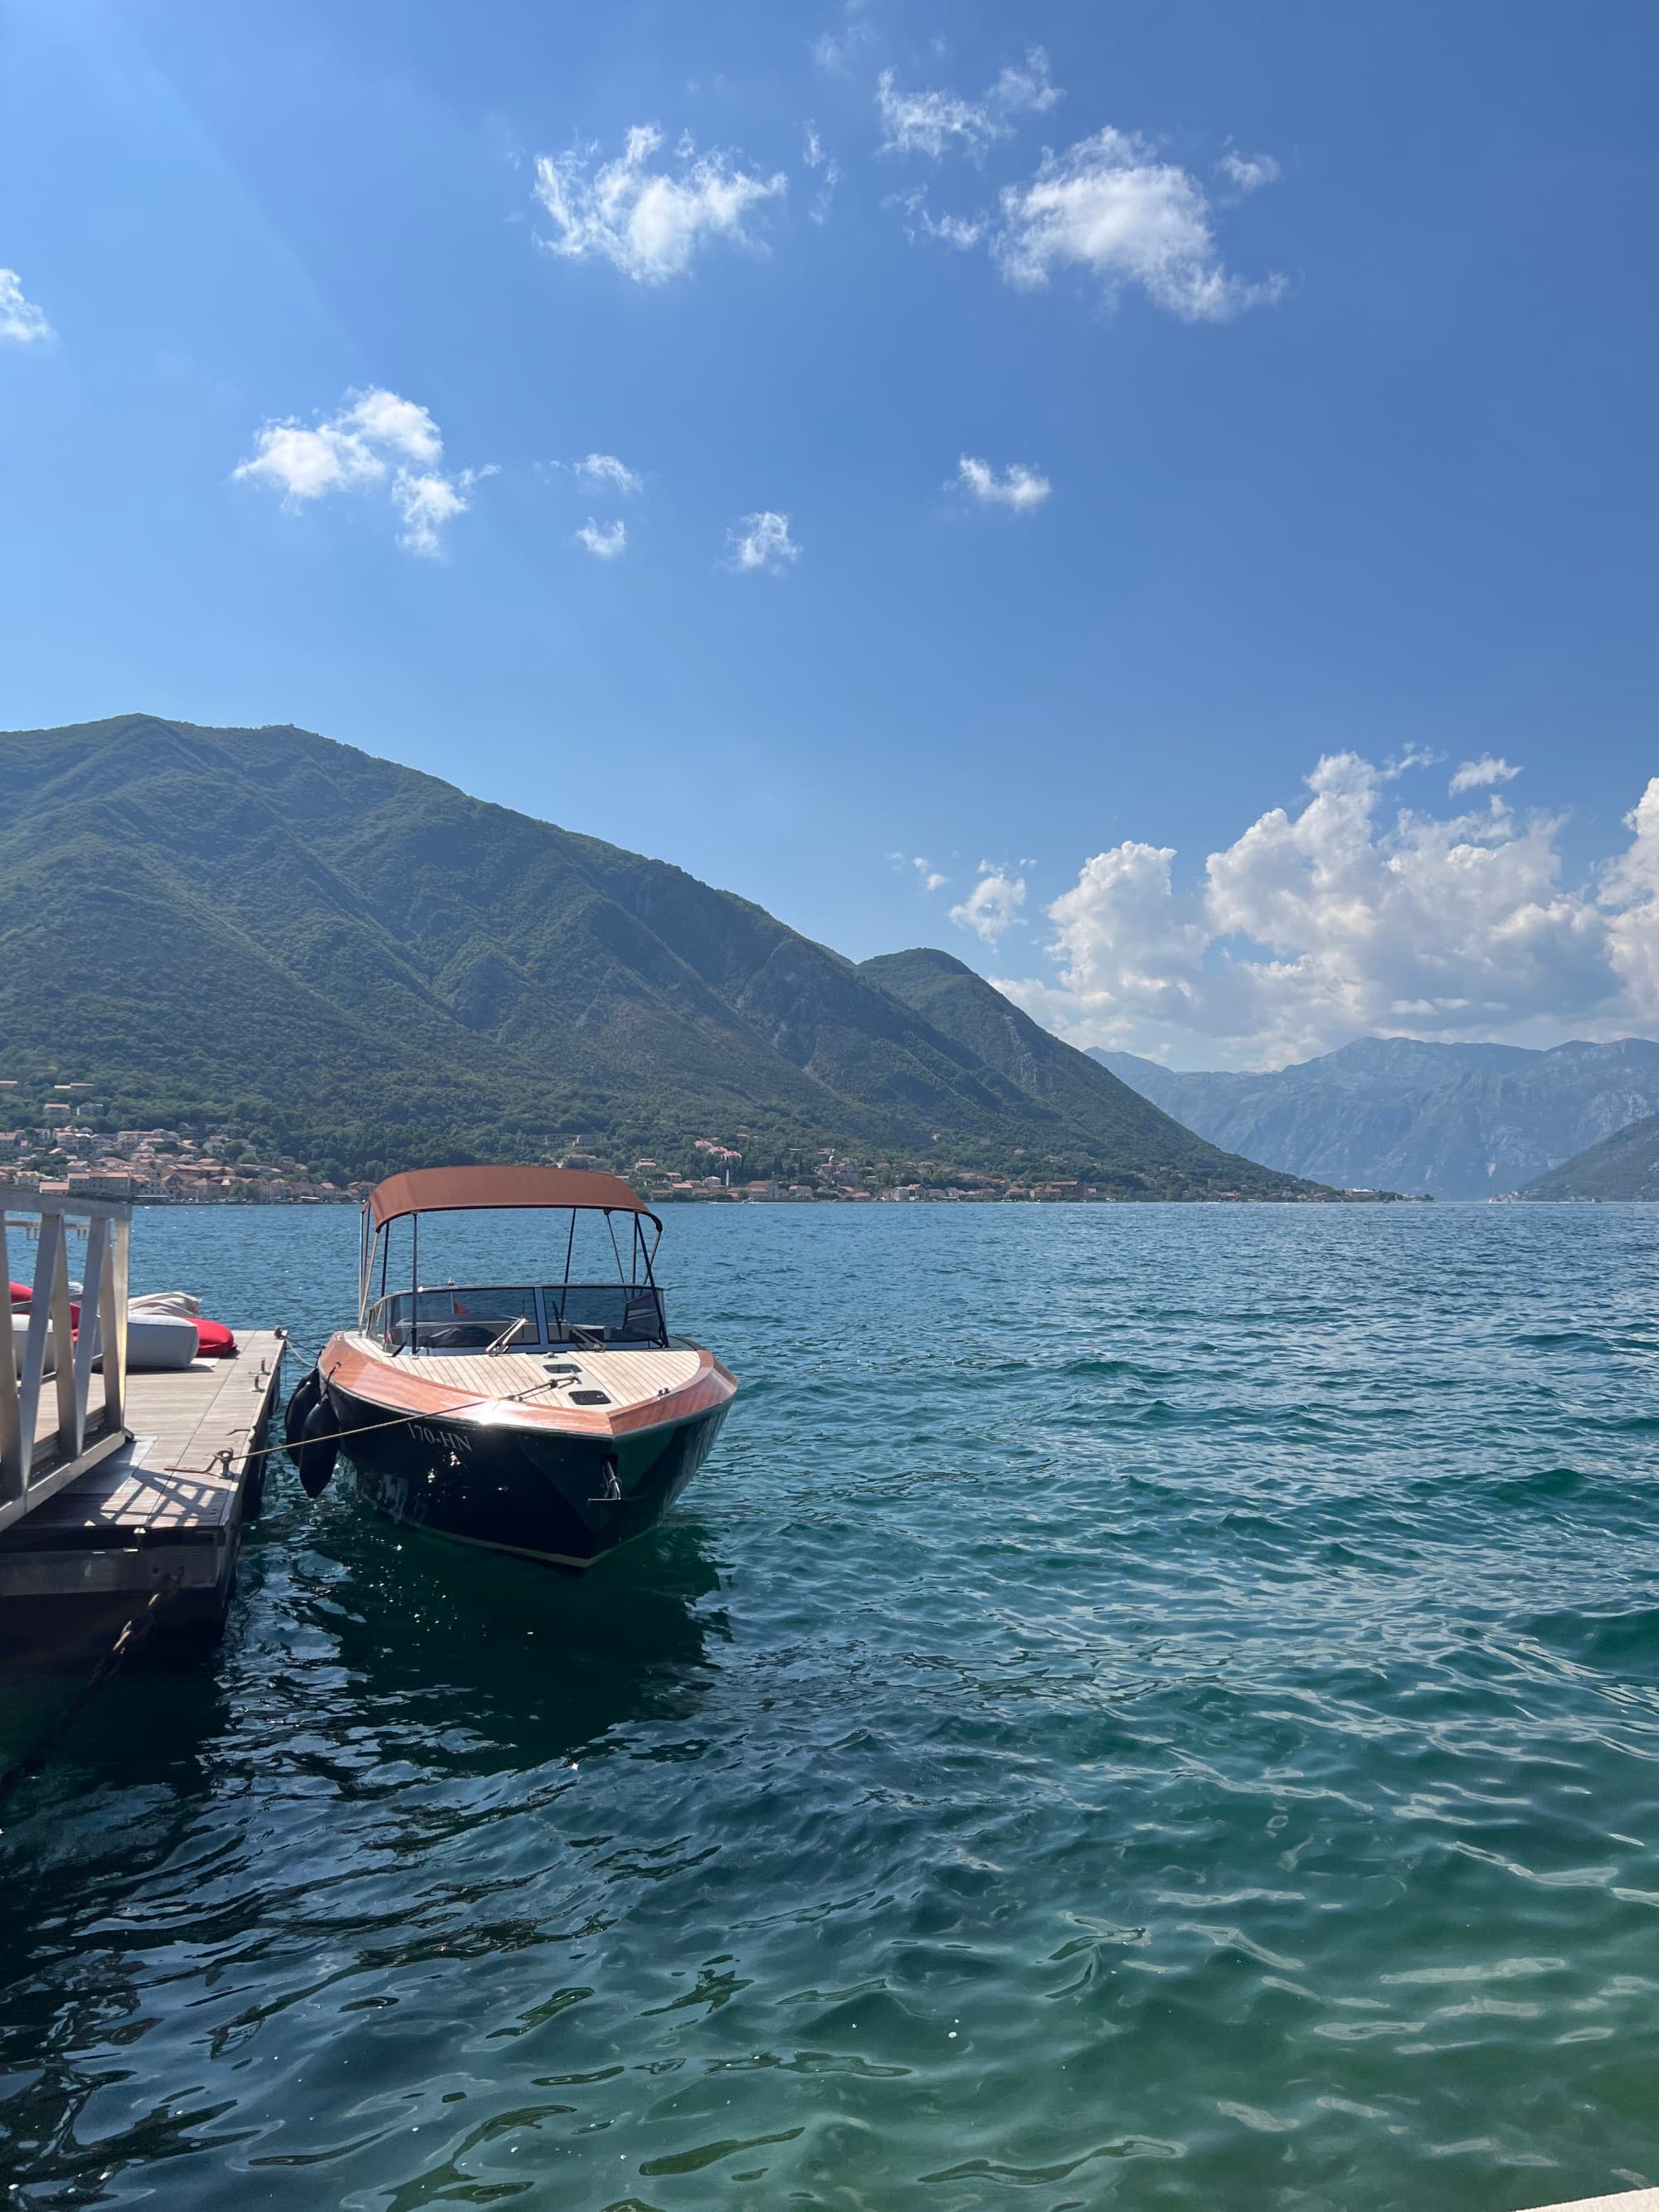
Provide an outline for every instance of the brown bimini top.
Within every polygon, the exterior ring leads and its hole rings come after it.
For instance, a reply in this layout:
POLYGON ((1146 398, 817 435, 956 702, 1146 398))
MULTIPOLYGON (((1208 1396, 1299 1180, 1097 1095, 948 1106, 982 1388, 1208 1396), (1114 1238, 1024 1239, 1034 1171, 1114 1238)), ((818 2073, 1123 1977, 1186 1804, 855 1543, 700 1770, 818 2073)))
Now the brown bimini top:
POLYGON ((375 1227, 410 1214, 447 1210, 532 1208, 569 1208, 623 1211, 643 1216, 660 1228, 660 1222, 639 1196, 620 1178, 605 1173, 540 1166, 480 1165, 421 1169, 398 1173, 380 1182, 366 1201, 375 1227))

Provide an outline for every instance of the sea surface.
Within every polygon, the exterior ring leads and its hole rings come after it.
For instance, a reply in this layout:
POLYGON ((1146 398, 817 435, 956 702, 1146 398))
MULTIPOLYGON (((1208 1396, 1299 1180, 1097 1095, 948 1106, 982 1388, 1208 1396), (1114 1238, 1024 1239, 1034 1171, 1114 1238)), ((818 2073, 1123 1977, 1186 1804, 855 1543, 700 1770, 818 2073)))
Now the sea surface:
MULTIPOLYGON (((396 1531, 359 1504, 348 1474, 313 1506, 284 1465, 249 1543, 223 1648, 192 1671, 118 1677, 5 1811, 0 1842, 0 2167, 17 2210, 100 2204, 386 2212, 510 2203, 587 2212, 779 2207, 881 2212, 1498 2212, 1659 2179, 1659 1207, 757 1207, 672 1211, 662 1261, 672 1326, 711 1342, 746 1385, 711 1463, 662 1532, 580 1583, 396 1531)), ((356 1300, 354 1212, 146 1211, 134 1228, 139 1285, 197 1288, 222 1318, 292 1329, 292 1381, 356 1300)), ((532 1273, 520 1225, 459 1252, 477 1280, 532 1273)))

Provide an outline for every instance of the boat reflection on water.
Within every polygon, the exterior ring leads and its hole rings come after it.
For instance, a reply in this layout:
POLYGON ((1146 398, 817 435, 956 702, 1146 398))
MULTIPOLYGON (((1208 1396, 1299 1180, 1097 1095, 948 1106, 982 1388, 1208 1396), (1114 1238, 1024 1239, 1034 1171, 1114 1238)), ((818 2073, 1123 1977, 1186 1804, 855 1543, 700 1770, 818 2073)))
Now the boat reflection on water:
POLYGON ((551 1578, 532 1561, 459 1553, 440 1540, 344 1511, 329 1516, 327 1551, 347 1575, 330 1583, 325 1612, 307 1608, 336 1645, 331 1664, 349 1669, 360 1711, 395 1715, 401 1731, 413 1721, 432 1741, 422 1764, 529 1767, 577 1755, 617 1729, 677 1722, 696 1709, 714 1662, 710 1651, 731 1635, 725 1609, 706 1603, 720 1589, 720 1573, 695 1521, 678 1522, 617 1556, 593 1578, 551 1578))
MULTIPOLYGON (((544 1870, 556 1802, 583 1784, 574 1768, 628 1754, 675 1745, 707 1698, 728 1628, 705 1532, 689 1520, 656 1533, 581 1582, 553 1577, 532 1563, 472 1555, 355 1512, 346 1498, 317 1514, 283 1481, 247 1551, 225 1642, 210 1662, 164 1675, 117 1676, 80 1719, 58 1753, 9 1808, 0 1902, 0 2162, 65 2203, 104 2202, 112 2176, 203 2148, 222 2114, 246 2100, 261 2124, 270 2049, 281 2050, 291 2006, 337 1984, 386 2004, 406 1960, 525 1947, 565 1904, 544 1870), (191 2080, 213 2078, 220 2101, 164 2094, 155 2053, 188 2046, 191 2080), (110 2083, 143 2081, 131 2120, 110 2083)), ((342 2035, 350 2003, 319 2012, 342 2035)), ((580 1881, 586 1862, 554 1851, 580 1881)))

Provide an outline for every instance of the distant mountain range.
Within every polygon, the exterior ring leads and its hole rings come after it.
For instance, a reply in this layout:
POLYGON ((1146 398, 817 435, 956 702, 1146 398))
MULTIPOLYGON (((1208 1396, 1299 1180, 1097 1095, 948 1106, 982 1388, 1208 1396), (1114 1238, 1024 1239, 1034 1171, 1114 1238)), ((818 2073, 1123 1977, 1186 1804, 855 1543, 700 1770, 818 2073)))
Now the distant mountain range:
POLYGON ((0 735, 0 1075, 20 1117, 52 1080, 86 1080, 107 1125, 221 1119, 334 1175, 451 1158, 534 1157, 577 1139, 625 1169, 636 1154, 689 1160, 699 1133, 740 1146, 750 1173, 770 1173, 828 1145, 860 1158, 1096 1182, 1124 1197, 1298 1194, 1284 1174, 1222 1153, 1025 1016, 948 954, 913 951, 856 966, 745 902, 665 865, 479 800, 433 778, 291 727, 223 731, 134 715, 70 728, 0 735))
POLYGON ((1138 1055, 1093 1048, 1091 1056, 1209 1141, 1291 1173, 1340 1186, 1472 1199, 1518 1190, 1608 1138, 1659 1110, 1659 1043, 1634 1038, 1606 1044, 1571 1042, 1547 1051, 1504 1045, 1365 1039, 1319 1058, 1267 1073, 1174 1072, 1138 1055))

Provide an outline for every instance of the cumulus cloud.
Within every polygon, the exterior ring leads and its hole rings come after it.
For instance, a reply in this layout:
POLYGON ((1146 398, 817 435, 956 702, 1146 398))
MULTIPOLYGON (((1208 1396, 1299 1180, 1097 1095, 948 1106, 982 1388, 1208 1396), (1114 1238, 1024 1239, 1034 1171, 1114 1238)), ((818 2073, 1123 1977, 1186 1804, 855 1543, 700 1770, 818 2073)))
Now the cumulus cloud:
POLYGON ((432 557, 442 550, 444 526, 469 508, 475 484, 495 471, 492 467, 447 473, 441 469, 442 435, 427 408, 380 387, 349 392, 336 414, 307 426, 295 417, 265 423, 256 435, 254 453, 234 471, 234 478, 258 483, 280 493, 283 505, 292 510, 332 494, 384 488, 403 526, 398 542, 410 551, 432 557))
POLYGON ((1280 165, 1273 156, 1265 154, 1246 158, 1230 148, 1217 164, 1217 167, 1239 194, 1247 195, 1278 180, 1282 173, 1280 165))
POLYGON ((1600 1034, 1659 1017, 1659 778, 1628 818, 1632 843, 1587 886, 1565 883, 1558 818, 1516 813, 1494 793, 1481 809, 1445 818, 1385 806, 1388 772, 1350 752, 1322 758, 1298 809, 1272 808, 1207 862, 1192 889, 1176 884, 1174 848, 1130 840, 1094 855, 1048 910, 1058 983, 1013 980, 1001 987, 1032 1012, 1082 1043, 1153 1045, 1175 1035, 1204 1041, 1224 1060, 1270 1065, 1326 1049, 1364 1033, 1499 1037, 1519 1030, 1600 1034))
POLYGON ((620 519, 601 526, 591 517, 574 534, 573 541, 584 546, 588 552, 601 561, 609 562, 618 558, 625 552, 627 543, 626 524, 620 519))
POLYGON ((994 947, 1009 930, 1020 923, 1019 910, 1027 897, 1024 879, 1011 876, 1005 868, 982 872, 966 899, 949 909, 949 919, 956 925, 975 934, 988 945, 994 947))
POLYGON ((1519 767, 1511 765, 1502 758, 1487 754, 1460 764, 1450 779, 1448 788, 1450 794, 1455 796, 1474 790, 1509 782, 1521 773, 1519 767))
POLYGON ((1632 833, 1632 844, 1605 869, 1601 902, 1607 911, 1610 963, 1622 986, 1624 1001, 1640 1021, 1649 1024, 1659 1020, 1659 778, 1650 779, 1637 805, 1625 818, 1625 825, 1632 833))
POLYGON ((1155 304, 1186 319, 1219 321, 1281 295, 1281 278, 1247 283, 1224 270, 1212 228, 1210 203, 1202 186, 1187 169, 1160 159, 1149 142, 1109 126, 1061 154, 1047 153, 1035 178, 1002 190, 1002 223, 993 248, 1006 280, 1027 289, 1044 286, 1057 270, 1076 266, 1097 277, 1109 299, 1128 284, 1139 285, 1155 304))
POLYGON ((538 242, 560 258, 603 258, 636 283, 657 284, 685 272, 700 247, 718 239, 763 249, 746 227, 754 210, 786 192, 787 179, 781 172, 767 178, 742 167, 736 158, 720 150, 699 155, 689 137, 678 143, 669 166, 652 166, 664 144, 663 132, 653 124, 629 129, 620 156, 600 163, 597 145, 580 147, 562 156, 537 158, 535 195, 552 222, 552 232, 538 242))
POLYGON ((463 471, 453 477, 436 471, 419 472, 400 470, 394 473, 391 487, 392 501, 404 525, 398 542, 407 550, 433 558, 442 550, 442 527, 470 507, 471 488, 480 477, 494 471, 463 471))
POLYGON ((1032 48, 1022 65, 1005 67, 994 85, 976 101, 943 90, 900 91, 893 69, 884 69, 878 76, 876 98, 882 129, 880 152, 941 158, 948 150, 961 150, 977 159, 994 141, 1011 135, 1019 115, 1047 112, 1063 95, 1049 81, 1047 55, 1041 48, 1032 48))
POLYGON ((625 497, 636 495, 643 489, 643 478, 615 455, 592 453, 569 465, 581 487, 590 491, 613 491, 625 497))
POLYGON ((999 506, 1020 513, 1032 511, 1048 497, 1052 489, 1049 479, 1023 464, 1011 463, 999 472, 985 460, 965 454, 960 458, 956 482, 981 504, 999 506))
POLYGON ((727 532, 726 566, 738 573, 761 571, 781 573, 799 557, 800 548, 791 538, 788 515, 771 511, 761 511, 748 515, 727 532))
POLYGON ((17 271, 0 266, 0 342, 27 344, 48 339, 54 334, 45 313, 25 295, 17 271))

